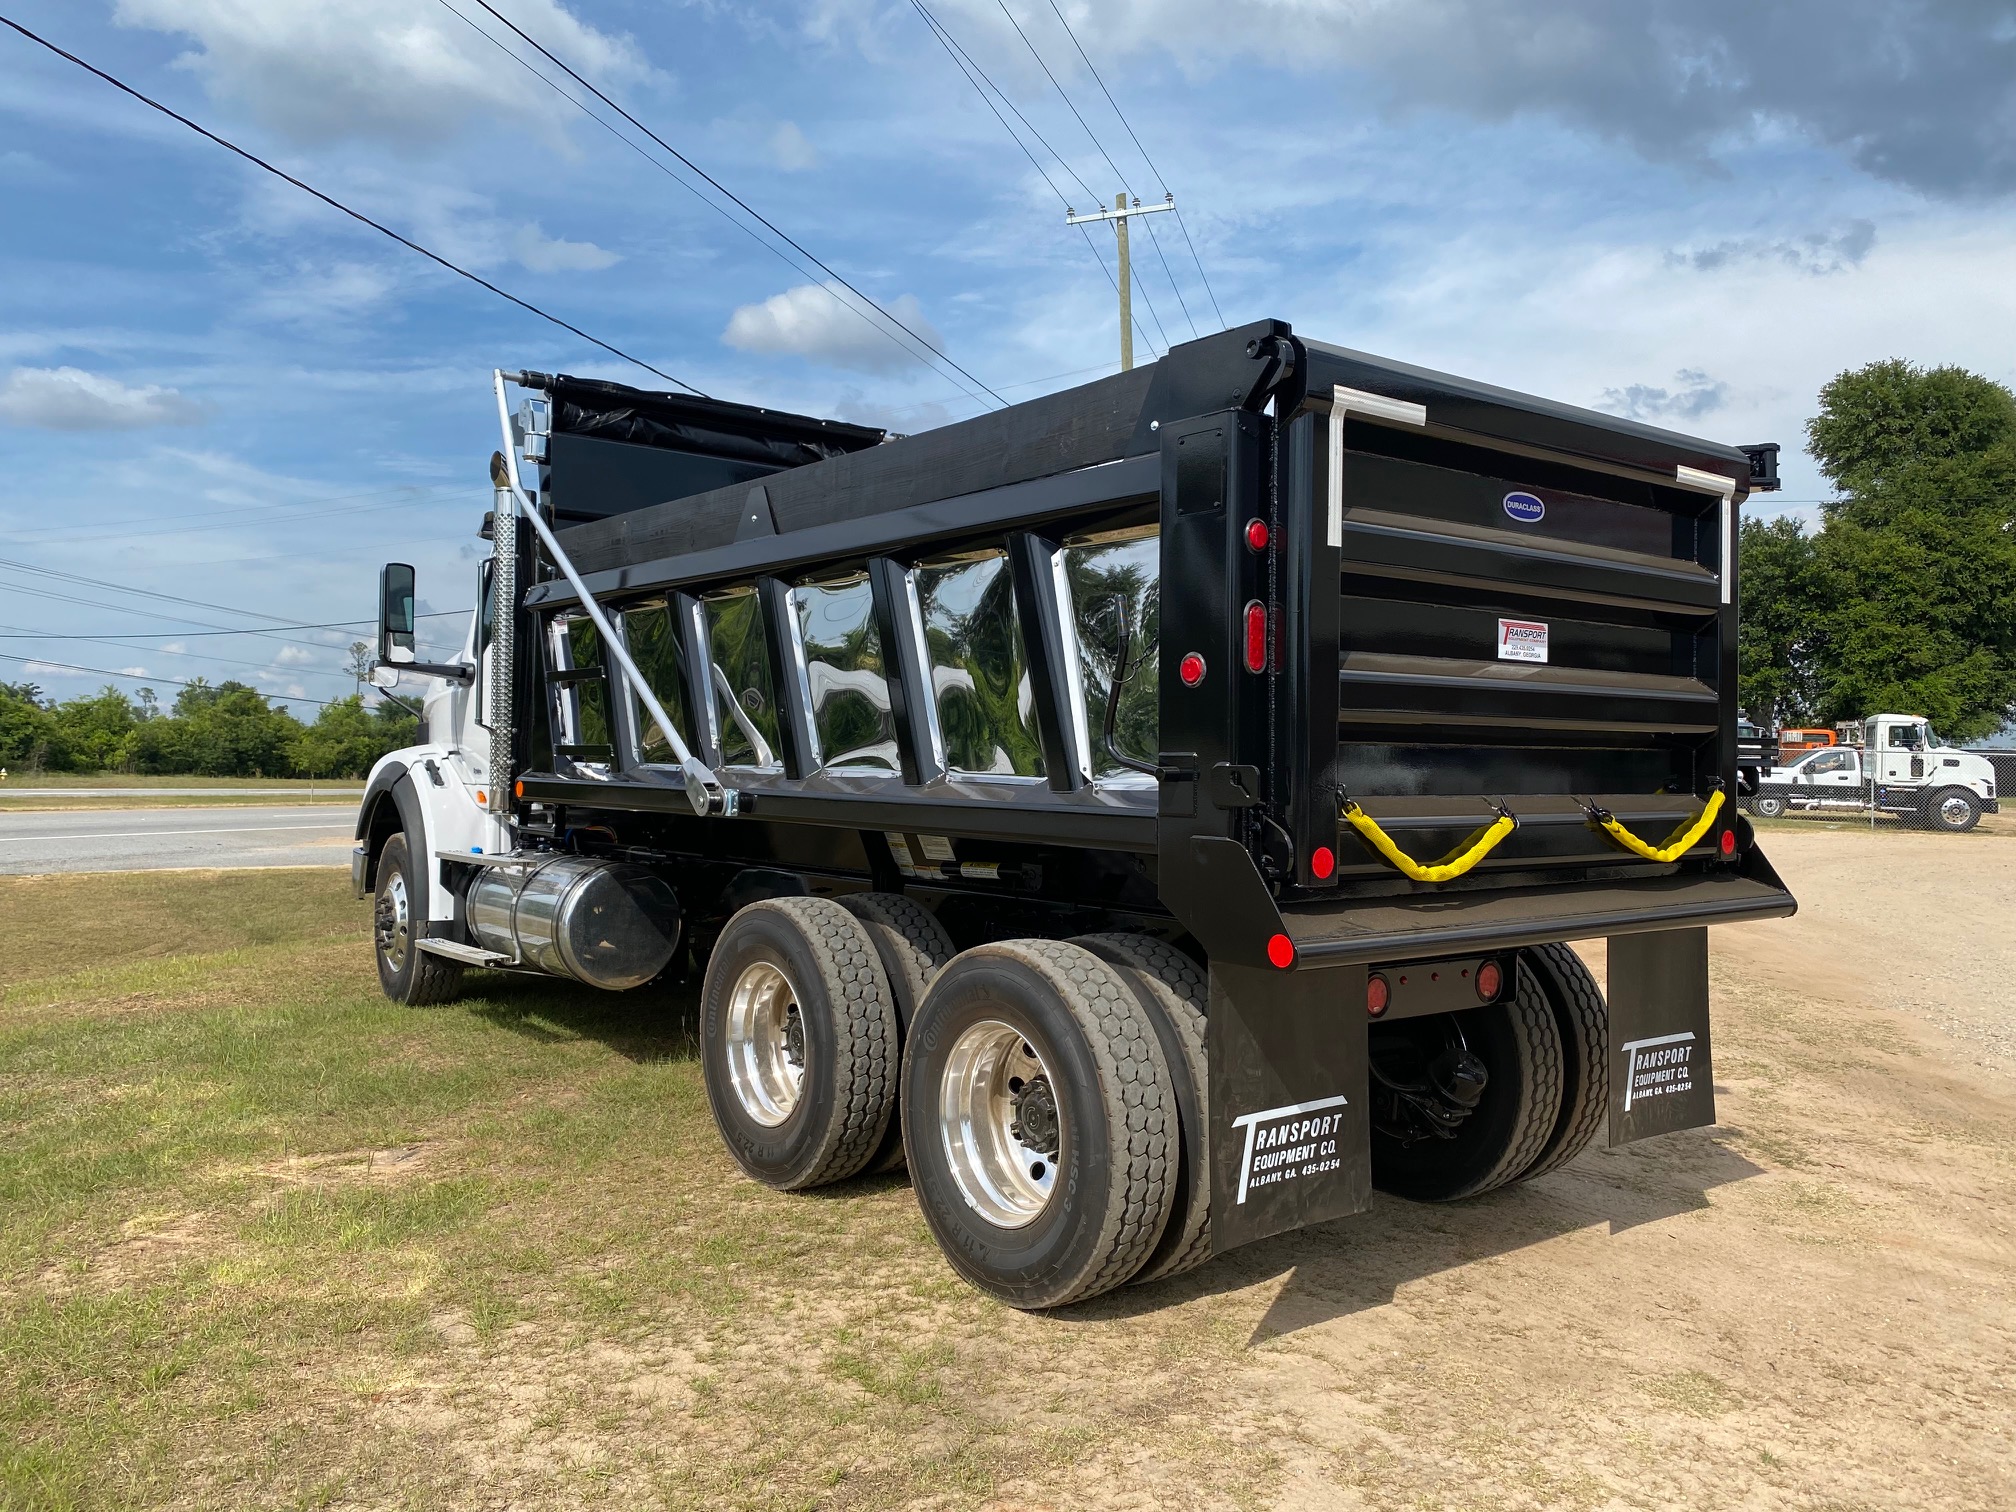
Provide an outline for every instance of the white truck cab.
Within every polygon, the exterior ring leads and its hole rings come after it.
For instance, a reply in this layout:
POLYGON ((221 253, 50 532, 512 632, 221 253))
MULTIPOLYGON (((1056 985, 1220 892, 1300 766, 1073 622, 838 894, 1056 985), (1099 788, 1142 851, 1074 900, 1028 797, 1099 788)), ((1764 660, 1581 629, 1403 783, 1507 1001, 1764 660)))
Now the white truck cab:
POLYGON ((1847 744, 1815 750, 1772 772, 1753 801, 1756 814, 1766 818, 1781 816, 1787 809, 1877 811, 1914 815, 1929 827, 1955 832, 1973 829, 1982 813, 1999 811, 1994 768, 1985 757, 1941 743, 1927 721, 1915 716, 1887 714, 1840 727, 1849 738, 1847 744))

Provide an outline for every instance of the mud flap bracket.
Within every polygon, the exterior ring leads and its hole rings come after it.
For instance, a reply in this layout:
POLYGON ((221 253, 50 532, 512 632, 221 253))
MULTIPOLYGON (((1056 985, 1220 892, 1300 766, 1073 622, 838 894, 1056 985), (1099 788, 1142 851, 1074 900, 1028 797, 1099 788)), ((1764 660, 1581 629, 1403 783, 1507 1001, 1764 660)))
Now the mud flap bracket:
POLYGON ((1716 1120, 1710 1037, 1707 936, 1705 927, 1611 937, 1608 942, 1608 985, 1611 1049, 1608 1142, 1612 1148, 1663 1133, 1713 1124, 1716 1120))
POLYGON ((1367 1075, 1367 1025, 1362 1009, 1366 974, 1363 966, 1288 971, 1212 961, 1208 1029, 1212 1247, 1215 1253, 1302 1226, 1362 1212, 1370 1203, 1371 1186, 1367 1075))

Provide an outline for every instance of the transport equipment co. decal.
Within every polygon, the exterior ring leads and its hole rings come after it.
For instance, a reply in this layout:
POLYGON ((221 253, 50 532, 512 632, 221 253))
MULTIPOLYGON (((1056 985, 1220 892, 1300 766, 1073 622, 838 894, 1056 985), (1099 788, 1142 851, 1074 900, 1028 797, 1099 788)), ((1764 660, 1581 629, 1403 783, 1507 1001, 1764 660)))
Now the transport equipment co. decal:
POLYGON ((1497 659, 1541 663, 1548 663, 1549 626, 1545 623, 1502 618, 1497 620, 1497 659))
POLYGON ((1344 1108, 1349 1099, 1341 1095, 1242 1115, 1233 1120, 1233 1128, 1245 1128, 1245 1143, 1235 1204, 1245 1204, 1250 1189, 1341 1169, 1340 1140, 1344 1114, 1325 1110, 1344 1108))
POLYGON ((1629 1042, 1620 1047, 1628 1058, 1624 1110, 1629 1113, 1634 1103, 1692 1090, 1692 1054, 1695 1035, 1689 1031, 1629 1042))
POLYGON ((1511 492, 1503 497, 1503 507, 1506 514, 1515 521, 1528 524, 1540 522, 1545 516, 1545 502, 1538 497, 1528 492, 1511 492))

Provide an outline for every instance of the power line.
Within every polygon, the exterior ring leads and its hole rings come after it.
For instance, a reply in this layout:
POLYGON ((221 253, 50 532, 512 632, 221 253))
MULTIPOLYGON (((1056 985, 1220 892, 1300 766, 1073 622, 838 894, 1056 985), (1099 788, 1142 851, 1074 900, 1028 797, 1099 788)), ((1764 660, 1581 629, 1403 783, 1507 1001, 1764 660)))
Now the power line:
MULTIPOLYGON (((171 614, 130 605, 113 604, 11 582, 0 582, 9 592, 106 611, 162 620, 177 626, 176 630, 160 633, 180 638, 201 635, 247 635, 273 639, 315 650, 331 650, 327 643, 310 642, 273 630, 250 627, 222 627, 185 615, 171 614), (178 627, 191 624, 200 628, 191 631, 178 627)), ((303 630, 331 628, 370 628, 373 621, 353 621, 320 625, 300 624, 290 627, 303 630)), ((443 617, 444 613, 466 615, 465 611, 431 612, 420 618, 443 617)))
POLYGON ((511 293, 348 206, 125 83, 2 14, 0 23, 59 57, 83 69, 136 100, 362 224, 524 310, 617 357, 703 398, 704 391, 592 335, 567 321, 511 293))
MULTIPOLYGON (((1006 95, 965 51, 938 19, 920 0, 911 0, 912 5, 960 72, 974 88, 992 113, 1069 213, 1073 206, 987 93, 992 90, 1032 135, 1079 184, 1091 200, 1099 199, 1006 95)), ((1119 283, 1088 232, 1080 226, 1086 245, 1117 294, 1119 283)), ((1153 345, 1136 321, 1143 343, 1153 349, 1153 345)))
MULTIPOLYGON (((1051 83, 1094 147, 1100 154, 1131 199, 1134 194, 1126 178, 1089 125, 1041 54, 1006 5, 1006 0, 997 0, 997 5, 1027 49, 1051 83)), ((1165 349, 1169 344, 1166 332, 1144 283, 1139 290, 1161 335, 1165 349)), ((1174 275, 1170 275, 1171 288, 1175 290, 1174 275)), ((1163 265, 1167 274, 1166 258, 1163 265)), ((1151 226, 1151 243, 1154 239, 1151 226)), ((1180 291, 1176 291, 1181 303, 1180 291)), ((1159 255, 1159 243, 1156 244, 1159 255)))
POLYGON ((546 59, 715 190, 864 303, 932 352, 944 363, 1004 406, 1006 402, 982 381, 893 314, 885 310, 845 278, 672 145, 485 0, 475 0, 482 9, 546 59))
POLYGON ((649 165, 799 276, 813 281, 828 297, 894 345, 905 356, 921 363, 937 376, 949 379, 965 396, 978 400, 981 396, 965 384, 932 366, 932 359, 944 359, 943 352, 872 301, 867 301, 874 311, 911 336, 923 347, 922 353, 833 289, 830 283, 818 283, 818 274, 796 261, 607 120, 459 8, 450 0, 438 0, 442 7, 500 53, 550 89, 649 165))
MULTIPOLYGON (((89 667, 54 661, 38 657, 23 657, 0 652, 0 660, 7 660, 29 666, 108 677, 145 684, 162 683, 184 687, 200 686, 216 687, 205 680, 187 680, 130 673, 118 670, 89 667)), ((260 689, 251 688, 262 697, 285 702, 307 703, 319 707, 328 707, 348 700, 324 700, 288 694, 270 693, 260 689)))
MULTIPOLYGON (((152 655, 167 654, 203 660, 221 665, 240 666, 260 671, 272 670, 271 662, 254 662, 165 647, 152 647, 130 640, 98 635, 69 635, 58 632, 33 632, 17 626, 6 626, 5 630, 18 633, 0 634, 3 639, 59 640, 79 640, 143 652, 152 655)), ((304 666, 288 670, 297 674, 345 679, 351 677, 351 673, 337 669, 304 666)))
MULTIPOLYGON (((1097 83, 1163 192, 1168 193, 1166 180, 1153 162, 1127 118, 1055 0, 1049 0, 1050 7, 1097 83)), ((1222 328, 1225 323, 1224 318, 1179 208, 1175 214, 1203 283, 1222 328)))
POLYGON ((269 621, 283 629, 308 628, 300 622, 258 611, 252 611, 121 584, 24 562, 0 558, 0 568, 42 576, 90 587, 131 594, 163 602, 269 621))

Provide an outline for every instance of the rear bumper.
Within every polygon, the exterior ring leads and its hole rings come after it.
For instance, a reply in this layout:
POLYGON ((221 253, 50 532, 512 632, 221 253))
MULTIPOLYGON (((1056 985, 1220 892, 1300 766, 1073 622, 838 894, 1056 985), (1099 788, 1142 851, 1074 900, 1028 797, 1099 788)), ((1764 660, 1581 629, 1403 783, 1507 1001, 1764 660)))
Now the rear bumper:
POLYGON ((1353 904, 1291 905, 1282 916, 1300 962, 1308 967, 1365 964, 1435 955, 1510 949, 1554 941, 1643 933, 1791 916, 1798 905, 1760 852, 1752 846, 1741 868, 1535 889, 1420 894, 1353 904))

